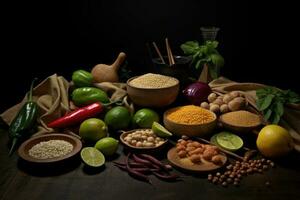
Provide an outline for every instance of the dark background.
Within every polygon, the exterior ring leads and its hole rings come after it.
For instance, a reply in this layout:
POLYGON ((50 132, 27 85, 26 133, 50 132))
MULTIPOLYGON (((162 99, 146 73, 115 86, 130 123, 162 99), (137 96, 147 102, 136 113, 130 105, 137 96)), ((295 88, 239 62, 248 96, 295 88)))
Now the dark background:
POLYGON ((219 51, 225 57, 226 63, 222 71, 223 75, 233 80, 257 82, 273 85, 286 89, 291 88, 299 93, 299 82, 297 75, 297 66, 292 62, 298 58, 285 44, 294 45, 296 36, 295 29, 286 24, 296 19, 291 10, 285 10, 285 6, 292 9, 293 5, 281 5, 255 3, 246 1, 188 0, 162 1, 164 0, 140 1, 134 0, 128 1, 114 0, 116 1, 92 0, 66 1, 30 1, 10 2, 3 6, 4 14, 4 23, 2 49, 2 76, 1 83, 2 95, 1 111, 13 105, 22 99, 30 84, 33 77, 37 77, 41 80, 54 73, 65 76, 69 81, 73 70, 78 69, 85 69, 90 70, 96 63, 111 63, 121 50, 127 53, 129 66, 136 74, 145 71, 151 71, 145 43, 155 41, 162 49, 165 36, 169 38, 174 54, 181 55, 179 45, 189 40, 201 40, 200 27, 213 25, 221 28, 217 38, 220 43, 219 51))

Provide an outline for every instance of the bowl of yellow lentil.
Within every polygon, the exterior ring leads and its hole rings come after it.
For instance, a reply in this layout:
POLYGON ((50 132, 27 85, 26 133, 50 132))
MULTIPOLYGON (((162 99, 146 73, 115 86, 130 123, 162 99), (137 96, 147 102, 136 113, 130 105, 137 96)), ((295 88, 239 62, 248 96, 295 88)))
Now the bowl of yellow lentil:
POLYGON ((185 106, 181 106, 169 109, 164 114, 163 119, 165 127, 171 132, 177 135, 198 136, 203 136, 208 134, 212 132, 215 128, 217 124, 217 118, 216 114, 210 111, 199 106, 191 105, 187 105, 185 106))
POLYGON ((163 107, 169 105, 175 101, 178 95, 179 91, 179 82, 176 78, 168 76, 157 74, 148 73, 143 75, 130 78, 127 82, 127 86, 126 87, 128 95, 134 104, 141 106, 148 107, 163 107))

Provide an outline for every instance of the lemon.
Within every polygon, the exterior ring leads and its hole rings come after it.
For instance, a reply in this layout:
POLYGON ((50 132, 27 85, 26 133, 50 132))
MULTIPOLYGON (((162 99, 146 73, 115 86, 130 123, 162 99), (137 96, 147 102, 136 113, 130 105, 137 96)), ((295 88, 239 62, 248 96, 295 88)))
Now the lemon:
POLYGON ((111 137, 106 137, 101 139, 95 144, 95 148, 99 150, 106 156, 110 156, 116 153, 116 152, 118 148, 119 141, 111 137))
POLYGON ((157 122, 153 122, 152 127, 152 131, 158 136, 164 138, 172 136, 172 133, 170 132, 163 126, 157 122))
POLYGON ((114 130, 127 129, 131 121, 131 117, 130 113, 127 108, 126 108, 122 106, 117 106, 113 108, 106 113, 104 120, 108 127, 113 129, 114 130))
POLYGON ((139 110, 134 114, 133 119, 133 124, 136 128, 136 126, 143 128, 151 128, 154 121, 158 122, 159 120, 159 115, 153 110, 146 108, 144 108, 139 110))
POLYGON ((100 151, 93 147, 86 147, 82 149, 80 154, 82 159, 85 164, 91 167, 98 167, 102 166, 105 162, 105 158, 104 156, 100 151))
POLYGON ((293 148, 293 142, 292 138, 287 130, 282 127, 278 125, 268 125, 261 129, 261 130, 258 135, 256 143, 257 147, 262 154, 267 157, 279 157, 284 155, 291 151, 293 148))
POLYGON ((96 118, 91 118, 82 122, 79 129, 79 134, 82 138, 84 140, 88 142, 92 142, 94 143, 96 142, 107 135, 107 127, 105 123, 101 120, 96 118))
POLYGON ((228 132, 220 132, 222 133, 218 133, 215 137, 215 140, 217 144, 217 145, 226 150, 231 151, 235 151, 241 149, 243 145, 243 140, 238 136, 232 133, 228 132))

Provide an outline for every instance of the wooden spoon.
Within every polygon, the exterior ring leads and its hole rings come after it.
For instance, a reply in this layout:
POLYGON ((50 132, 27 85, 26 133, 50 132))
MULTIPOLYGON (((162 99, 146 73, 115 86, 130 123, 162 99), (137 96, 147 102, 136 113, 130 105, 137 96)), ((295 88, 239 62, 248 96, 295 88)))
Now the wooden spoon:
POLYGON ((95 82, 99 83, 104 82, 117 82, 119 81, 118 72, 119 67, 121 66, 124 61, 126 57, 126 54, 123 52, 121 52, 118 56, 114 63, 112 65, 100 64, 96 65, 92 70, 91 73, 95 82))

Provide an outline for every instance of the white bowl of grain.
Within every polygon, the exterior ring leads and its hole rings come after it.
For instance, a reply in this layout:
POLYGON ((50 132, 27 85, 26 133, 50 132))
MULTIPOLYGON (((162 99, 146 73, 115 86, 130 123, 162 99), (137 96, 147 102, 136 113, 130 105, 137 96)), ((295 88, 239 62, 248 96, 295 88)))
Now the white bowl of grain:
POLYGON ((148 73, 143 75, 130 78, 127 82, 127 92, 129 96, 133 103, 140 106, 149 107, 161 107, 169 105, 175 101, 178 95, 179 91, 179 80, 173 77, 157 74, 148 73))

